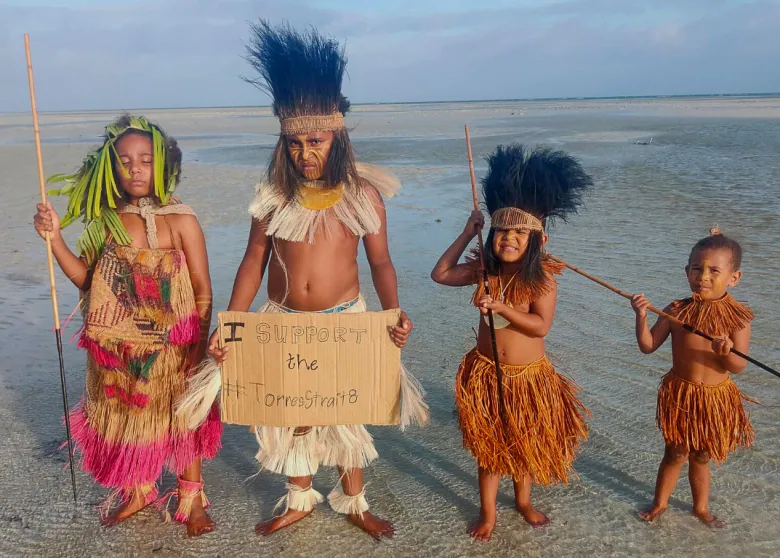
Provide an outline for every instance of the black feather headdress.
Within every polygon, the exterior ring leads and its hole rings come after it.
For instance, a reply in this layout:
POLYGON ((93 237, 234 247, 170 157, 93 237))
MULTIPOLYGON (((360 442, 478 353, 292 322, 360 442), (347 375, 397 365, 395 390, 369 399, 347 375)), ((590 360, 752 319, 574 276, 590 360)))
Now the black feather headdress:
POLYGON ((287 24, 275 27, 262 19, 251 25, 251 38, 247 47, 247 59, 260 76, 255 79, 244 79, 269 94, 273 101, 273 112, 281 121, 281 135, 270 160, 267 174, 269 182, 281 190, 288 199, 294 199, 303 178, 292 163, 287 150, 287 137, 316 132, 333 132, 333 139, 321 181, 329 188, 338 188, 341 184, 353 189, 359 180, 354 154, 347 130, 344 126, 344 114, 350 109, 350 102, 340 93, 347 62, 344 49, 335 40, 323 36, 314 29, 301 32, 293 29, 287 24))
POLYGON ((547 223, 559 219, 565 222, 569 215, 575 213, 582 204, 582 195, 593 185, 593 181, 575 158, 565 152, 539 147, 530 152, 523 145, 515 143, 507 146, 500 146, 487 158, 489 169, 482 182, 484 198, 489 214, 506 207, 516 207, 547 223))
POLYGON ((593 181, 575 158, 564 152, 542 147, 529 151, 523 145, 515 143, 507 146, 498 146, 494 152, 487 157, 488 171, 482 182, 484 199, 491 218, 491 227, 485 247, 485 265, 490 275, 498 274, 501 268, 501 262, 494 252, 493 242, 497 229, 524 229, 530 232, 527 247, 523 258, 518 281, 528 285, 546 281, 544 246, 544 228, 557 219, 565 221, 569 215, 577 212, 582 203, 583 194, 591 188, 593 181))
POLYGON ((347 62, 344 49, 333 39, 322 36, 314 29, 301 32, 292 29, 288 24, 272 27, 265 19, 251 25, 251 38, 247 47, 247 59, 261 77, 246 80, 272 96, 274 114, 281 119, 286 119, 304 116, 329 115, 339 112, 343 115, 349 110, 349 102, 341 93, 342 82, 347 62))

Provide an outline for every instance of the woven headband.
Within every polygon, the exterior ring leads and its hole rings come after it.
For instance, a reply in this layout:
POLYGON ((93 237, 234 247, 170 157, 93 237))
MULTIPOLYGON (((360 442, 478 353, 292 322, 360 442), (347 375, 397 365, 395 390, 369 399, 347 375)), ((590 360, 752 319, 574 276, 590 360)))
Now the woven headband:
POLYGON ((304 134, 312 132, 332 131, 336 131, 344 128, 344 116, 339 111, 329 115, 310 115, 281 119, 281 131, 282 135, 293 135, 304 134))
POLYGON ((507 207, 496 210, 491 216, 491 227, 495 229, 504 230, 526 230, 543 232, 543 227, 542 223, 538 218, 527 212, 515 207, 507 207))

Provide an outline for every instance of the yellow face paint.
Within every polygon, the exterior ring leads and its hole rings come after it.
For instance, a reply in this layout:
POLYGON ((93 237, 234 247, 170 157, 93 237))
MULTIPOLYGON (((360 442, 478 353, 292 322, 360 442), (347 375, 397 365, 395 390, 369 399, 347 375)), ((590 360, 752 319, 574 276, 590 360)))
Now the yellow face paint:
POLYGON ((323 176, 333 140, 333 132, 311 132, 313 133, 287 136, 287 148, 292 161, 300 174, 309 180, 317 180, 323 176))
POLYGON ((725 295, 734 273, 732 266, 731 255, 728 250, 705 249, 695 254, 687 268, 687 274, 691 290, 705 300, 713 300, 718 299, 725 295))

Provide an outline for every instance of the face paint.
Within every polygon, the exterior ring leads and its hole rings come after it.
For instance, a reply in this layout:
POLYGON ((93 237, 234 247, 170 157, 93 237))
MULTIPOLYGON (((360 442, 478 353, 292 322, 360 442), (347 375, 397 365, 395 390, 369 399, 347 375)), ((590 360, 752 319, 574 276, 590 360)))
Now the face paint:
POLYGON ((734 277, 736 271, 732 269, 731 253, 727 250, 719 249, 705 249, 696 253, 686 269, 691 290, 705 300, 716 300, 725 295, 734 277))
POLYGON ((153 167, 154 163, 152 139, 142 134, 132 132, 121 135, 114 144, 118 156, 114 166, 115 176, 120 187, 127 195, 133 198, 140 198, 152 195, 153 191, 153 167))
POLYGON ((333 132, 314 132, 307 134, 303 134, 287 137, 287 148, 292 161, 299 173, 308 180, 316 180, 321 178, 324 174, 333 139, 333 132))

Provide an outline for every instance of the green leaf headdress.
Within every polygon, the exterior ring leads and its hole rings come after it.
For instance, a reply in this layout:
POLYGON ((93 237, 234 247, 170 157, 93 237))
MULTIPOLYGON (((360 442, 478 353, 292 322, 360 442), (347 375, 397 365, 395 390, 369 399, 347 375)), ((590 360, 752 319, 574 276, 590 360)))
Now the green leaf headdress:
POLYGON ((154 195, 163 206, 167 204, 179 180, 181 154, 174 140, 168 138, 160 127, 151 123, 144 117, 125 115, 105 128, 104 141, 101 147, 87 154, 80 169, 72 175, 57 174, 48 178, 49 183, 66 183, 61 189, 49 191, 51 195, 69 196, 67 212, 60 225, 64 228, 81 218, 85 225, 85 229, 78 239, 77 243, 80 254, 84 255, 91 266, 96 262, 107 241, 107 232, 118 244, 129 244, 131 240, 116 211, 117 199, 122 197, 114 172, 115 161, 121 172, 127 173, 119 160, 115 145, 118 138, 129 130, 138 130, 150 134, 153 144, 153 171, 154 195))

